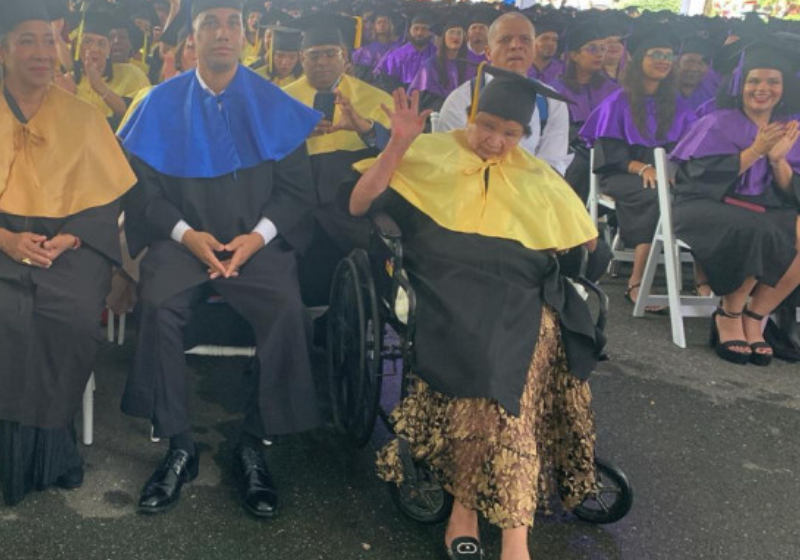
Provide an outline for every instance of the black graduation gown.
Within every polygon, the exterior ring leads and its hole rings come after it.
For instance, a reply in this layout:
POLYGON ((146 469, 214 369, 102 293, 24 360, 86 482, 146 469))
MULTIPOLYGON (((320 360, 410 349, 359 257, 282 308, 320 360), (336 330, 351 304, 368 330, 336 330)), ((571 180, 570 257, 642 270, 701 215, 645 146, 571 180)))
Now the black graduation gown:
MULTIPOLYGON (((600 137, 595 144, 594 172, 601 174, 599 189, 616 201, 616 213, 622 240, 626 247, 634 248, 638 245, 651 243, 660 217, 657 189, 644 188, 641 177, 628 173, 628 166, 631 161, 639 161, 643 163, 655 165, 654 149, 638 145, 631 145, 621 140, 600 137)), ((664 146, 668 153, 673 147, 674 143, 664 146)))
POLYGON ((773 287, 786 272, 796 256, 796 225, 800 195, 800 177, 795 175, 792 181, 793 197, 786 194, 774 185, 759 197, 735 196, 741 199, 764 207, 766 212, 759 212, 723 202, 724 197, 733 195, 737 181, 740 164, 739 154, 692 159, 679 165, 674 191, 675 197, 673 216, 674 228, 678 237, 688 243, 696 260, 708 276, 709 285, 717 295, 725 295, 736 291, 749 276, 773 287))
POLYGON ((126 229, 132 255, 148 246, 148 254, 143 258, 140 303, 141 321, 138 346, 121 405, 124 413, 152 420, 159 436, 168 437, 189 429, 183 350, 183 329, 190 319, 196 291, 210 283, 251 326, 255 333, 259 368, 257 401, 265 434, 291 433, 316 427, 319 421, 308 353, 304 310, 298 287, 295 249, 303 249, 302 230, 297 228, 308 214, 313 201, 312 180, 305 144, 280 161, 270 161, 217 178, 193 179, 165 176, 135 157, 131 163, 139 181, 126 198, 126 229), (222 244, 253 230, 263 216, 274 222, 279 236, 256 254, 241 268, 239 278, 209 281, 205 266, 169 236, 176 223, 183 218, 192 228, 213 234, 222 244))
POLYGON ((396 220, 402 231, 406 270, 417 297, 413 371, 439 392, 459 398, 492 398, 512 414, 519 415, 521 397, 530 363, 536 347, 543 305, 552 307, 559 316, 571 373, 585 380, 593 369, 604 344, 604 337, 596 330, 587 305, 572 286, 560 274, 555 256, 542 252, 529 250, 515 241, 450 231, 440 226, 393 191, 388 190, 376 201, 375 208, 385 209, 396 220))

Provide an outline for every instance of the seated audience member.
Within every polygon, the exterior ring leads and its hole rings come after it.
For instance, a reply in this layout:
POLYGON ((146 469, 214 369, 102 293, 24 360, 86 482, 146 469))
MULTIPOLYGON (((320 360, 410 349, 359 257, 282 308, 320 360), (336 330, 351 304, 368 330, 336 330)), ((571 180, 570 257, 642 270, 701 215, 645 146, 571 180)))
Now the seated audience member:
POLYGON ((468 49, 465 40, 465 31, 461 21, 449 21, 442 27, 442 44, 438 47, 436 55, 425 62, 409 85, 408 92, 420 91, 420 104, 423 109, 439 110, 447 97, 452 91, 475 76, 476 67, 469 63, 467 59, 468 49))
POLYGON ((106 116, 114 129, 126 112, 131 100, 141 90, 150 86, 150 82, 142 70, 129 63, 120 63, 116 64, 111 61, 111 32, 117 25, 114 15, 98 10, 86 12, 80 34, 75 40, 80 55, 71 74, 57 78, 57 84, 96 107, 106 116))
POLYGON ((553 87, 569 101, 570 131, 570 144, 575 157, 564 177, 584 202, 588 200, 590 167, 588 150, 583 142, 578 136, 578 132, 593 110, 612 93, 621 87, 602 73, 603 57, 607 49, 605 37, 596 25, 584 24, 569 30, 565 54, 566 60, 565 72, 561 78, 553 83, 553 87))
MULTIPOLYGON (((544 160, 560 173, 564 174, 572 157, 568 152, 569 134, 569 116, 566 104, 555 99, 542 97, 535 108, 530 124, 531 134, 521 139, 520 144, 526 151, 544 160)), ((524 76, 529 72, 533 58, 534 28, 529 19, 518 13, 509 13, 501 16, 492 23, 489 32, 487 56, 492 65, 524 76)), ((491 82, 491 75, 484 78, 463 84, 450 94, 443 105, 435 127, 435 131, 445 131, 463 128, 467 125, 469 111, 476 93, 483 85, 491 82)))
POLYGON ((670 151, 696 119, 689 107, 678 97, 675 89, 676 77, 673 63, 676 46, 673 36, 661 26, 642 30, 627 42, 632 58, 623 81, 623 89, 614 92, 590 114, 579 134, 584 142, 595 149, 594 172, 600 174, 600 190, 615 199, 620 235, 625 246, 635 250, 634 261, 626 295, 628 301, 635 302, 659 216, 656 176, 654 165, 654 149, 661 146, 670 151))
POLYGON ((380 105, 391 105, 391 97, 383 91, 345 73, 348 50, 354 39, 354 18, 326 16, 314 16, 293 23, 304 29, 301 57, 304 73, 302 77, 285 88, 286 93, 310 107, 315 106, 315 101, 328 97, 333 114, 323 117, 307 142, 311 162, 316 205, 313 211, 313 227, 302 226, 303 230, 313 234, 309 246, 300 261, 300 278, 306 305, 321 305, 327 303, 334 270, 340 259, 350 253, 354 247, 365 247, 369 237, 369 223, 365 220, 356 220, 348 215, 346 202, 357 177, 352 168, 353 163, 374 155, 388 140, 388 119, 380 105))
POLYGON ((715 97, 719 84, 719 76, 709 68, 709 59, 713 53, 712 43, 706 39, 693 37, 682 42, 681 53, 677 61, 678 73, 678 89, 681 97, 685 100, 692 110, 696 111, 702 105, 715 97))
POLYGON ((264 64, 255 69, 256 73, 280 87, 284 87, 296 81, 303 73, 300 57, 302 35, 299 30, 278 27, 267 31, 271 36, 263 59, 264 64))
POLYGON ((487 61, 486 54, 486 48, 488 44, 488 35, 489 27, 494 20, 498 15, 496 11, 491 9, 487 10, 478 5, 469 11, 467 21, 467 59, 474 64, 478 64, 487 61))
POLYGON ((112 263, 120 262, 118 229, 119 199, 136 181, 106 121, 93 107, 51 84, 58 56, 53 30, 44 0, 4 0, 0 5, 0 63, 2 67, 0 107, 0 336, 0 474, 4 502, 10 506, 19 503, 29 491, 53 487, 72 489, 82 486, 84 476, 83 463, 77 447, 74 421, 100 345, 99 320, 110 285, 112 263))
POLYGON ((234 467, 244 509, 256 518, 273 517, 278 511, 277 491, 262 454, 262 440, 267 436, 296 433, 317 427, 319 420, 308 352, 306 317, 298 286, 295 245, 289 234, 303 220, 311 204, 311 176, 305 141, 320 116, 240 64, 240 55, 245 39, 241 0, 193 0, 190 17, 198 55, 198 67, 157 86, 139 104, 119 133, 139 182, 126 198, 126 234, 132 256, 148 248, 141 264, 138 342, 122 403, 124 413, 151 421, 155 436, 170 439, 169 450, 142 490, 138 505, 140 513, 162 513, 177 505, 183 485, 198 476, 200 460, 191 432, 184 353, 184 333, 198 304, 213 289, 252 327, 257 349, 255 373, 248 377, 244 423, 234 453, 234 467), (222 35, 227 48, 214 49, 222 35))
POLYGON ((245 26, 245 42, 243 50, 242 48, 241 61, 245 66, 249 66, 261 59, 264 55, 265 50, 263 33, 261 27, 263 18, 266 16, 265 1, 261 0, 246 0, 243 15, 245 26))
POLYGON ((424 461, 455 500, 444 539, 450 559, 481 558, 478 513, 502 531, 502 558, 529 559, 527 541, 540 493, 558 489, 568 510, 581 502, 594 486, 594 429, 589 386, 585 380, 596 361, 599 344, 587 305, 559 273, 554 252, 595 243, 597 234, 580 200, 553 169, 518 146, 528 130, 537 94, 549 94, 536 83, 509 71, 493 79, 481 92, 475 116, 465 129, 421 136, 426 114, 420 114, 415 93, 410 104, 402 90, 395 93, 391 140, 380 158, 358 163, 362 175, 349 202, 352 214, 359 216, 376 207, 392 215, 402 230, 406 270, 416 294, 415 377, 411 391, 391 416, 397 435, 408 444, 409 457, 396 439, 383 448, 378 457, 379 476, 388 482, 403 483, 405 460, 424 461), (560 475, 546 487, 539 483, 553 471, 560 475), (531 180, 537 188, 523 188, 531 180))
POLYGON ((564 73, 564 63, 557 56, 559 48, 559 37, 564 31, 565 27, 560 18, 550 15, 538 19, 534 24, 535 31, 534 52, 533 62, 527 75, 551 86, 564 73))
POLYGON ((371 16, 373 41, 353 51, 352 56, 352 61, 355 77, 367 82, 372 82, 378 64, 387 53, 403 45, 397 38, 397 31, 394 21, 394 15, 386 10, 378 9, 371 16))
POLYGON ((721 359, 740 364, 749 362, 763 366, 770 364, 773 352, 763 337, 763 321, 800 283, 800 259, 798 255, 798 206, 800 202, 800 152, 798 122, 790 114, 798 110, 797 101, 800 50, 775 40, 767 39, 744 49, 744 58, 737 52, 732 63, 735 68, 730 86, 720 92, 719 109, 698 121, 675 148, 671 156, 679 165, 675 189, 674 221, 676 234, 690 245, 694 256, 707 275, 709 286, 723 299, 713 318, 711 341, 721 359))
POLYGON ((377 65, 375 72, 375 84, 385 91, 390 92, 399 87, 407 88, 423 64, 430 58, 434 57, 436 53, 432 31, 433 19, 428 13, 422 12, 414 16, 407 31, 407 43, 388 52, 377 65))

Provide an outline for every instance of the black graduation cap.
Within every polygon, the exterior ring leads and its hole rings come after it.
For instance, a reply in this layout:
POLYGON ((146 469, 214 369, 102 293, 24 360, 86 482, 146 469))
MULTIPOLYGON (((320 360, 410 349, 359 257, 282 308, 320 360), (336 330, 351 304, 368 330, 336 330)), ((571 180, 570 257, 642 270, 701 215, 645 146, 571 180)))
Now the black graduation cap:
POLYGON ((104 36, 108 37, 113 29, 126 27, 125 22, 114 12, 107 10, 95 9, 85 13, 82 31, 85 34, 91 34, 104 36))
POLYGON ((507 70, 484 64, 483 71, 495 77, 480 91, 477 106, 473 108, 473 116, 478 112, 485 112, 507 120, 518 122, 524 126, 529 126, 536 104, 536 96, 540 95, 552 99, 569 102, 565 97, 537 80, 528 78, 507 70))
POLYGON ((476 23, 480 23, 489 26, 501 15, 494 9, 484 4, 475 4, 467 11, 466 20, 469 26, 476 23))
POLYGON ((599 22, 599 30, 603 35, 604 38, 611 37, 627 37, 631 32, 633 20, 624 14, 617 12, 611 12, 602 17, 599 22))
POLYGON ((3 35, 14 29, 17 25, 24 22, 33 20, 50 21, 50 17, 48 13, 47 6, 43 0, 3 0, 0 4, 0 35, 3 35))
MULTIPOLYGON (((723 74, 729 74, 738 69, 741 80, 753 69, 774 69, 779 70, 787 76, 794 76, 800 69, 800 36, 784 32, 776 32, 755 40, 746 41, 742 40, 732 44, 738 48, 732 49, 726 49, 725 58, 715 64, 723 74)), ((739 90, 738 84, 733 88, 739 90)))
POLYGON ((266 10, 265 5, 263 0, 247 0, 244 5, 243 12, 245 20, 249 15, 251 13, 256 12, 261 13, 264 17, 266 14, 266 10))
POLYGON ((414 15, 411 20, 410 25, 419 24, 426 24, 431 26, 435 24, 435 18, 433 14, 429 11, 425 10, 421 10, 414 15))
POLYGON ((329 45, 337 45, 351 49, 356 49, 360 47, 363 28, 361 18, 326 13, 308 16, 295 20, 291 23, 292 27, 301 30, 303 34, 302 48, 305 49, 316 46, 329 45))
POLYGON ((671 49, 677 53, 679 41, 673 32, 665 24, 653 24, 655 25, 642 26, 627 40, 626 45, 628 51, 633 56, 639 53, 655 48, 660 48, 671 49))
POLYGON ((602 30, 598 25, 589 22, 585 22, 569 28, 566 34, 566 50, 573 51, 579 51, 583 46, 592 41, 601 40, 606 38, 602 30))
POLYGON ((193 20, 201 13, 208 10, 218 8, 227 8, 243 10, 244 0, 192 0, 191 13, 191 19, 193 20))
POLYGON ((688 54, 700 54, 706 61, 710 60, 716 50, 713 44, 710 40, 696 36, 691 36, 683 40, 681 45, 680 52, 681 55, 688 54))
POLYGON ((565 31, 566 27, 565 23, 561 17, 556 13, 552 13, 541 17, 534 21, 534 26, 536 34, 538 35, 550 32, 560 35, 565 31))
POLYGON ((69 0, 44 0, 45 7, 49 16, 52 21, 56 21, 61 19, 65 19, 70 15, 69 0))
POLYGON ((272 29, 272 40, 271 47, 273 51, 297 51, 301 50, 302 42, 302 32, 298 29, 282 27, 277 27, 272 29))

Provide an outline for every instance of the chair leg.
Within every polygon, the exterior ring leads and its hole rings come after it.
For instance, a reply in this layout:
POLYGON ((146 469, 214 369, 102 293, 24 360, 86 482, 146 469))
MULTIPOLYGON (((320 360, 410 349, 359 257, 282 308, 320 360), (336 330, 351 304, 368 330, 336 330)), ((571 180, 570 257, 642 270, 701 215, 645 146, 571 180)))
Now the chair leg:
POLYGON ((93 372, 86 386, 83 397, 83 443, 88 446, 93 444, 93 431, 94 409, 94 392, 96 387, 95 380, 95 375, 93 372))
POLYGON ((119 320, 118 345, 123 346, 125 341, 126 327, 126 321, 127 313, 120 314, 119 320))
POLYGON ((109 342, 113 343, 115 340, 115 326, 114 322, 115 320, 115 316, 112 310, 107 307, 107 338, 109 342))
POLYGON ((680 256, 680 250, 676 244, 671 247, 665 247, 664 256, 670 316, 672 331, 673 342, 681 348, 686 348, 686 344, 682 310, 680 278, 680 270, 681 265, 680 256))

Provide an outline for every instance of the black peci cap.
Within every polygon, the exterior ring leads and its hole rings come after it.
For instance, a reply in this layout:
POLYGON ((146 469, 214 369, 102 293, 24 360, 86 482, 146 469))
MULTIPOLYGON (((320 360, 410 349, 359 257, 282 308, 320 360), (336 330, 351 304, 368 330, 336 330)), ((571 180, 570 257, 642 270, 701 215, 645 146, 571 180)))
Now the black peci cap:
POLYGON ((480 94, 477 106, 477 112, 485 112, 504 119, 518 122, 524 126, 529 125, 535 109, 537 95, 568 102, 565 97, 540 82, 503 69, 487 65, 483 67, 484 71, 495 77, 484 87, 480 94))
POLYGON ((3 35, 14 29, 18 24, 28 21, 45 21, 50 22, 51 19, 47 9, 47 3, 43 0, 3 0, 0 4, 0 35, 3 35))
POLYGON ((207 10, 219 8, 227 8, 236 9, 242 11, 244 2, 241 0, 193 0, 191 3, 191 18, 192 20, 196 19, 198 15, 207 10))

